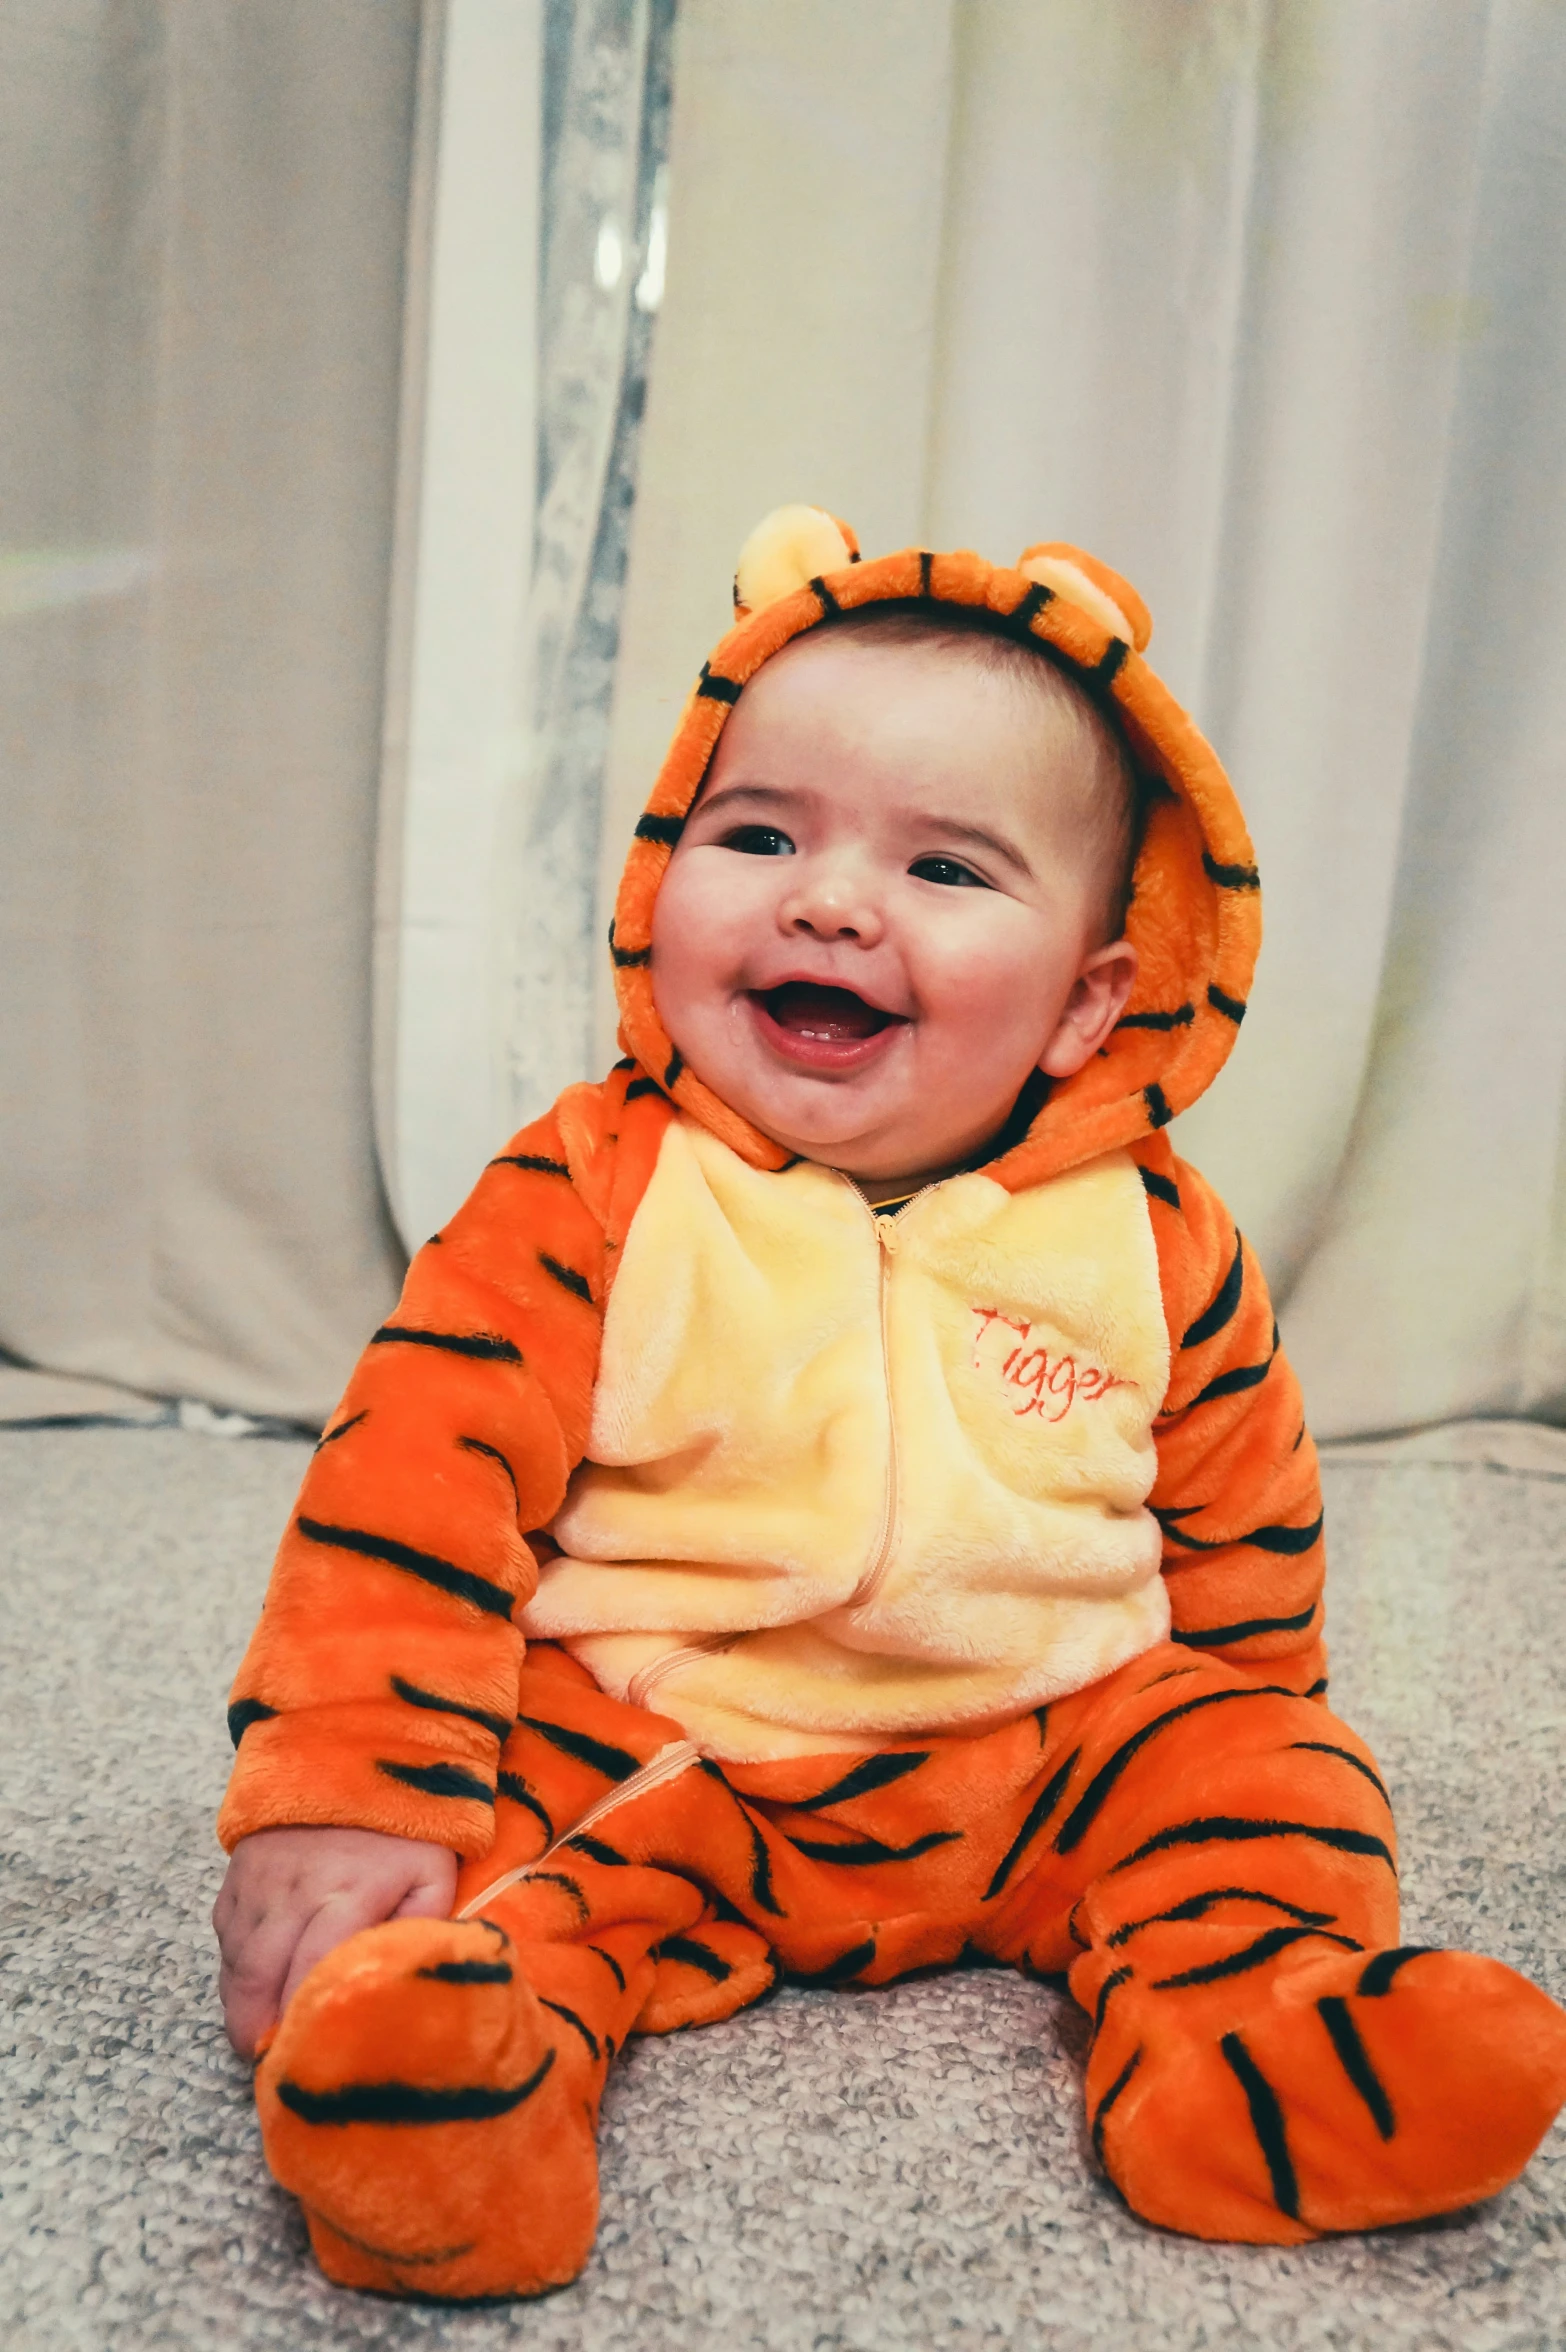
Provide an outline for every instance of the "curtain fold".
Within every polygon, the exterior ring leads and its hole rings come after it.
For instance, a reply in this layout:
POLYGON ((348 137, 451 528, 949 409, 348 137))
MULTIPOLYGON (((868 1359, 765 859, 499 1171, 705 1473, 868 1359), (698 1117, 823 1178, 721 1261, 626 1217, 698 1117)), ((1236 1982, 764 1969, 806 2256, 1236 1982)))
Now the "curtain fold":
POLYGON ((400 1276, 371 1137, 369 1079, 371 883, 410 132, 419 20, 415 1, 15 0, 0 15, 0 195, 15 229, 0 251, 0 689, 6 727, 0 877, 0 1346, 54 1370, 301 1419, 323 1415, 400 1276))
POLYGON ((686 0, 676 76, 669 284, 644 449, 611 763, 604 892, 688 681, 721 627, 732 550, 768 506, 799 497, 845 513, 872 549, 920 538, 1006 557, 1040 536, 1079 540, 1128 573, 1154 611, 1153 658, 1227 758, 1251 819, 1267 894, 1268 945, 1232 1066, 1175 1137, 1223 1190, 1266 1263, 1320 1433, 1347 1437, 1477 1413, 1566 1419, 1566 708, 1566 442, 1557 425, 1566 313, 1566 11, 1504 0, 973 0, 950 11, 908 0, 760 13, 686 0))

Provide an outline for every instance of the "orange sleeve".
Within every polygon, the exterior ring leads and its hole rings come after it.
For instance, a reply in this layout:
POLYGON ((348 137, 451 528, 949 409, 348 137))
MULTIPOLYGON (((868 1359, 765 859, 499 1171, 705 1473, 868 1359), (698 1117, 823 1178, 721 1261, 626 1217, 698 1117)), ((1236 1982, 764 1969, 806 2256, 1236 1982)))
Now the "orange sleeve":
POLYGON ((226 1848, 260 1828, 294 1822, 352 1825, 445 1844, 471 1858, 490 1847, 499 1746, 511 1727, 524 1644, 517 1620, 537 1581, 528 1535, 551 1521, 586 1445, 612 1244, 631 1213, 619 1127, 640 1129, 642 1182, 668 1111, 660 1101, 626 1117, 627 1077, 618 1074, 602 1087, 575 1087, 486 1168, 467 1204, 414 1258, 399 1305, 371 1340, 314 1455, 273 1569, 262 1615, 234 1684, 229 1719, 238 1754, 217 1828, 226 1848))
POLYGON ((1171 1637, 1177 1642, 1318 1697, 1324 1691, 1322 1502, 1315 1449, 1306 1430, 1299 1384, 1279 1346, 1277 1328, 1261 1270, 1212 1187, 1158 1137, 1138 1151, 1158 1253, 1171 1348, 1171 1383, 1155 1428, 1159 1471, 1148 1503, 1163 1528, 1163 1564, 1172 1610, 1171 1637))

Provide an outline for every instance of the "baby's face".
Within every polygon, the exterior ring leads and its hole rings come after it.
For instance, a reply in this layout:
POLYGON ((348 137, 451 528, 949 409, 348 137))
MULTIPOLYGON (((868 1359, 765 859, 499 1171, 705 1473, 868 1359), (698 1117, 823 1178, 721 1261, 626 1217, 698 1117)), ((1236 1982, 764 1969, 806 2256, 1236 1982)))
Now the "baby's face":
POLYGON ((1093 933, 1101 890, 1074 828, 1070 730, 1056 744, 1025 687, 962 658, 828 637, 788 646, 750 684, 729 719, 655 905, 652 978, 659 1015, 684 1060, 724 1101, 788 1150, 883 1187, 957 1167, 996 1135, 1032 1068, 1067 1077, 1090 1057, 1118 1017, 1134 975, 1134 953, 1123 941, 1100 947, 1093 933))

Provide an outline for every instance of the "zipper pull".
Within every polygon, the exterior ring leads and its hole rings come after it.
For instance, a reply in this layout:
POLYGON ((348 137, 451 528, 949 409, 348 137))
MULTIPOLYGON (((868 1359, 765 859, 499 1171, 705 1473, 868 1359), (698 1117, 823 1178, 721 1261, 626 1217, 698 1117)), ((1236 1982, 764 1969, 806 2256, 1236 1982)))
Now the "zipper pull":
POLYGON ((875 1221, 878 1240, 884 1253, 888 1256, 895 1254, 898 1244, 898 1240, 895 1228, 896 1220, 895 1214, 888 1216, 876 1215, 875 1221))

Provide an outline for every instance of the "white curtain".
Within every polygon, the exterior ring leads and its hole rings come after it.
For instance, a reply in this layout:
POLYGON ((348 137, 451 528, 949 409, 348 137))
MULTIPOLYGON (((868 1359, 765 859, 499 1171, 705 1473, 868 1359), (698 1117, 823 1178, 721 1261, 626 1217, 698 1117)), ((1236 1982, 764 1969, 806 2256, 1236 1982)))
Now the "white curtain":
POLYGON ((408 180, 421 11, 411 0, 6 0, 0 14, 0 627, 0 1355, 77 1377, 61 1390, 13 1364, 0 1373, 0 1419, 118 1407, 114 1385, 302 1419, 323 1415, 398 1283, 402 1257, 384 1206, 370 1118, 370 929, 408 180))
POLYGON ((1229 1072, 1176 1135, 1227 1196, 1267 1263, 1319 1432, 1343 1437, 1486 1413, 1566 1420, 1566 662, 1566 433, 1566 10, 1529 0, 965 0, 792 0, 784 10, 685 0, 677 43, 668 283, 642 457, 601 863, 604 895, 688 681, 724 622, 734 549, 769 505, 802 497, 847 515, 872 551, 917 539, 1006 557, 1040 536, 1085 543, 1137 581, 1155 613, 1152 657, 1218 743, 1253 821, 1269 927, 1253 1005, 1229 1072))

